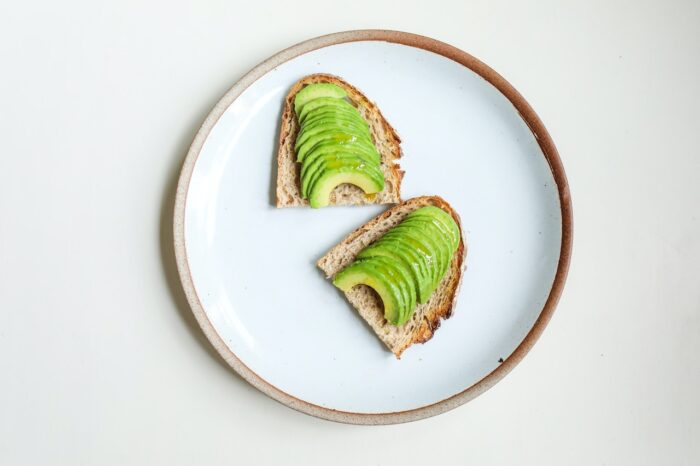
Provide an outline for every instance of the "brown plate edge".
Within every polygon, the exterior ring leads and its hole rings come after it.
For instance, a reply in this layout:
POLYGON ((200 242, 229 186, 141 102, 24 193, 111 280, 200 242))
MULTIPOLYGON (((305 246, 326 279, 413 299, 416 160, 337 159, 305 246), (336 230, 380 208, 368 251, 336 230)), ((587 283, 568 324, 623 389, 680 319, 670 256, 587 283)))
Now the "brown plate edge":
POLYGON ((428 418, 453 409, 475 398, 496 384, 520 362, 539 338, 554 312, 564 287, 571 258, 573 231, 572 207, 568 183, 560 157, 552 139, 536 113, 523 97, 509 82, 488 66, 468 53, 432 38, 405 32, 385 30, 355 30, 325 35, 302 42, 278 53, 255 67, 236 83, 232 87, 215 106, 203 123, 193 141, 183 164, 177 188, 174 210, 174 246, 179 276, 189 304, 200 326, 211 343, 226 362, 249 383, 270 397, 298 411, 332 421, 355 424, 372 425, 396 424, 428 418), (547 160, 558 188, 562 220, 562 238, 558 267, 547 301, 530 331, 509 357, 493 371, 463 391, 441 401, 415 409, 397 412, 377 413, 358 413, 334 410, 310 403, 290 395, 267 382, 244 364, 229 348, 211 324, 197 295, 190 272, 185 246, 184 220, 189 182, 202 147, 211 130, 224 112, 240 94, 258 79, 282 63, 314 50, 333 45, 357 41, 383 41, 420 48, 444 56, 469 68, 498 89, 514 106, 531 130, 547 160))

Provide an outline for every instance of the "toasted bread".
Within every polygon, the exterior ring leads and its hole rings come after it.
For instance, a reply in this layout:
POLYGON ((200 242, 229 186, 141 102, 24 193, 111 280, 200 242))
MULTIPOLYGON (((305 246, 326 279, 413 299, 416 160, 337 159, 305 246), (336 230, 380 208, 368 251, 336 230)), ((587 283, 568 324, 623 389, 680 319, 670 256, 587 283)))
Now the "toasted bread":
POLYGON ((415 343, 424 343, 429 340, 440 325, 441 319, 450 317, 454 308, 464 268, 467 249, 459 216, 445 200, 437 196, 425 196, 410 199, 384 212, 351 233, 316 263, 329 279, 352 262, 358 253, 399 223, 411 212, 421 207, 432 205, 443 209, 453 217, 460 229, 460 243, 452 258, 448 269, 434 293, 425 304, 418 304, 411 318, 404 324, 398 327, 390 324, 385 320, 381 301, 378 295, 370 288, 364 285, 358 285, 345 294, 348 300, 371 327, 382 341, 397 358, 410 346, 415 343))
POLYGON ((385 188, 377 194, 367 195, 358 187, 350 184, 342 184, 334 189, 330 197, 330 205, 394 204, 401 201, 400 191, 403 174, 397 162, 401 156, 400 139, 393 127, 387 122, 376 105, 357 89, 340 78, 326 74, 314 74, 297 81, 286 96, 281 119, 277 164, 276 207, 309 206, 308 200, 302 198, 300 187, 300 164, 296 162, 296 155, 294 147, 300 127, 294 108, 294 97, 304 86, 314 83, 332 83, 344 89, 352 105, 356 107, 369 125, 373 141, 381 157, 381 168, 385 181, 385 188))

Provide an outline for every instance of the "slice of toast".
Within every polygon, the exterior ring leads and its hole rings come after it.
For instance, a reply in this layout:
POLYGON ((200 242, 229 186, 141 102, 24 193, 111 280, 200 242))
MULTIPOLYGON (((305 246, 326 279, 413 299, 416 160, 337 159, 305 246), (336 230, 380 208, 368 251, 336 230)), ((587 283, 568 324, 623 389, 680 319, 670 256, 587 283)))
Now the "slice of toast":
POLYGON ((352 105, 356 107, 369 125, 373 141, 381 157, 381 167, 385 180, 385 187, 381 192, 368 196, 359 187, 349 184, 342 184, 334 189, 330 197, 330 205, 394 204, 401 201, 400 191, 403 174, 397 162, 401 156, 400 139, 396 132, 383 116, 377 106, 357 89, 340 78, 326 74, 314 74, 297 81, 292 87, 286 97, 282 114, 277 161, 276 207, 309 206, 308 200, 302 198, 300 187, 300 165, 297 161, 294 147, 300 127, 294 108, 294 97, 304 86, 314 83, 332 83, 344 89, 352 105))
POLYGON ((372 289, 364 285, 358 285, 345 294, 348 300, 356 309, 390 350, 399 358, 404 350, 415 343, 424 343, 429 340, 440 325, 441 318, 449 318, 456 303, 456 299, 464 268, 467 249, 463 234, 459 216, 445 200, 437 196, 425 196, 410 199, 384 212, 351 233, 317 262, 317 266, 330 278, 354 260, 357 254, 403 220, 411 212, 421 207, 432 205, 443 209, 453 217, 460 229, 460 243, 442 280, 433 294, 425 304, 418 304, 413 315, 408 322, 398 327, 390 324, 384 319, 383 306, 380 298, 372 289))

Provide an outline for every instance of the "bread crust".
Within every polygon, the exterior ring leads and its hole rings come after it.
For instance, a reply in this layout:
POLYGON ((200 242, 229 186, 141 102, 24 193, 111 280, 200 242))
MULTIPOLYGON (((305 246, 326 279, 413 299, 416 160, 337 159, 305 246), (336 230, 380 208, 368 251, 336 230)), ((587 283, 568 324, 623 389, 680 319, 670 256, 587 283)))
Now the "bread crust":
POLYGON ((286 96, 281 121, 277 158, 276 207, 309 206, 308 200, 302 198, 300 187, 300 164, 296 162, 294 146, 300 128, 294 108, 294 97, 304 86, 314 83, 333 83, 346 91, 351 102, 368 122, 373 139, 381 157, 381 167, 385 180, 385 189, 375 195, 365 195, 361 189, 353 185, 343 184, 335 188, 331 194, 330 205, 392 204, 401 202, 400 189, 404 173, 400 168, 398 161, 402 155, 399 135, 384 117, 377 106, 356 88, 339 77, 328 74, 314 74, 305 77, 295 83, 286 96))
POLYGON ((345 294, 348 299, 397 358, 409 347, 415 343, 424 343, 430 340, 440 325, 442 319, 447 319, 451 316, 455 306, 466 262, 467 249, 459 215, 445 200, 438 196, 423 196, 410 199, 393 207, 356 229, 317 262, 317 266, 330 278, 353 261, 359 252, 382 236, 411 212, 421 207, 431 205, 441 208, 450 214, 458 225, 460 232, 460 243, 441 282, 427 303, 418 305, 411 319, 401 327, 395 327, 384 320, 380 304, 371 302, 370 299, 380 300, 369 288, 362 286, 356 287, 345 294))

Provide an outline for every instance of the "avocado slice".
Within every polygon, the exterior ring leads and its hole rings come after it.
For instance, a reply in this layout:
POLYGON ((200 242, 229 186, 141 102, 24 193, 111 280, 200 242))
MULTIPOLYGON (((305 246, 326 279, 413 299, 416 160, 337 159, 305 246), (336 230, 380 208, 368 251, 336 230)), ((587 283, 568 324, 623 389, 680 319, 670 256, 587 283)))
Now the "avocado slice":
POLYGON ((451 260, 453 251, 448 237, 444 236, 434 223, 418 219, 411 219, 407 218, 395 229, 411 229, 414 233, 422 235, 426 241, 430 241, 434 246, 434 250, 438 258, 437 265, 437 279, 434 284, 437 287, 451 260))
POLYGON ((446 270, 452 257, 457 249, 459 239, 457 239, 457 243, 454 242, 452 234, 448 231, 448 227, 446 227, 434 218, 417 216, 406 220, 412 222, 424 222, 425 225, 429 225, 433 232, 433 238, 439 239, 441 244, 444 246, 445 254, 447 258, 445 265, 445 269, 442 273, 446 270))
POLYGON ((327 133, 321 133, 314 135, 298 147, 297 152, 297 161, 302 162, 307 152, 318 145, 325 144, 331 144, 339 146, 349 144, 366 147, 369 150, 376 149, 373 143, 365 137, 359 137, 356 135, 341 131, 330 131, 327 133))
POLYGON ((387 321, 394 324, 399 321, 401 308, 405 306, 401 291, 397 285, 391 282, 385 273, 376 264, 371 261, 356 261, 336 274, 333 280, 333 284, 344 292, 348 292, 355 286, 362 284, 371 287, 379 296, 383 304, 384 310, 384 316, 387 321))
POLYGON ((408 215, 405 221, 421 221, 430 223, 438 230, 443 237, 445 242, 449 245, 450 253, 450 257, 459 246, 460 238, 460 230, 455 220, 450 215, 438 208, 434 210, 418 210, 408 215), (444 215, 439 213, 440 212, 444 213, 444 215))
POLYGON ((400 262, 386 257, 376 256, 368 260, 379 266, 379 270, 387 275, 388 279, 397 285, 403 294, 404 306, 399 307, 399 314, 398 319, 395 325, 401 325, 407 321, 414 310, 416 305, 416 291, 414 283, 412 279, 410 270, 400 262))
MULTIPOLYGON (((358 110, 348 104, 343 105, 337 104, 328 104, 315 107, 307 112, 306 109, 322 99, 318 99, 308 103, 302 110, 301 114, 298 119, 301 125, 309 120, 325 113, 332 113, 342 115, 351 118, 357 118, 364 120, 358 110)), ((333 99, 337 102, 346 102, 342 100, 333 99)))
POLYGON ((349 126, 355 128, 368 134, 371 134, 368 124, 360 118, 351 117, 333 112, 324 112, 309 118, 302 123, 300 132, 303 132, 305 129, 318 126, 320 124, 325 124, 343 126, 349 126))
POLYGON ((437 265, 438 258, 433 249, 433 246, 419 235, 417 238, 414 234, 408 234, 396 233, 391 230, 380 239, 383 241, 393 241, 405 244, 419 255, 424 263, 430 286, 426 288, 432 292, 433 285, 437 278, 437 265))
MULTIPOLYGON (((301 180, 301 188, 303 196, 310 198, 313 190, 319 180, 329 171, 340 170, 348 171, 350 170, 360 172, 371 178, 376 186, 381 186, 383 190, 384 180, 383 175, 379 168, 373 164, 362 160, 354 156, 338 157, 330 156, 327 158, 321 158, 316 161, 313 166, 308 168, 301 180)), ((368 194, 381 191, 375 191, 372 187, 368 193, 362 186, 358 185, 368 194)))
POLYGON ((381 245, 389 245, 398 249, 411 263, 411 267, 416 270, 419 283, 417 287, 419 302, 424 303, 429 299, 429 292, 432 281, 431 262, 427 256, 421 252, 417 246, 412 246, 409 238, 382 238, 374 244, 381 245))
POLYGON ((370 152, 376 152, 377 150, 373 144, 369 144, 365 139, 358 139, 354 136, 350 135, 337 135, 327 138, 323 138, 312 143, 307 142, 300 147, 297 156, 297 161, 301 162, 317 151, 323 150, 327 150, 328 147, 332 147, 335 150, 347 148, 352 148, 352 150, 362 150, 370 152))
POLYGON ((337 113, 325 112, 307 120, 301 125, 301 132, 310 128, 316 127, 320 124, 326 124, 352 127, 369 134, 370 132, 369 127, 365 121, 358 118, 349 118, 343 115, 338 115, 337 113))
POLYGON ((296 112, 299 121, 303 121, 309 113, 320 108, 330 107, 339 108, 350 110, 353 110, 359 114, 359 111, 351 104, 343 98, 329 97, 321 97, 309 101, 301 107, 300 111, 296 112))
POLYGON ((328 162, 343 162, 348 160, 360 162, 367 166, 372 167, 377 169, 378 173, 381 173, 379 164, 375 155, 356 151, 347 151, 341 146, 331 151, 324 153, 312 153, 303 161, 300 173, 301 177, 311 173, 319 163, 328 162))
POLYGON ((295 143, 295 147, 299 147, 304 142, 312 135, 328 131, 342 131, 351 133, 360 136, 365 137, 371 140, 371 136, 367 128, 361 126, 356 123, 332 118, 321 120, 317 120, 314 124, 304 125, 298 135, 295 143))
POLYGON ((460 232, 459 227, 453 217, 445 211, 435 206, 426 206, 410 213, 407 218, 423 217, 424 216, 434 219, 438 224, 444 228, 446 234, 450 236, 452 244, 454 248, 458 247, 460 240, 460 232))
POLYGON ((341 99, 347 96, 346 92, 342 88, 330 83, 314 83, 306 86, 297 93, 294 101, 295 111, 298 115, 303 105, 312 100, 324 97, 331 97, 341 99))
POLYGON ((422 304, 426 302, 429 296, 427 293, 429 291, 431 280, 424 257, 418 254, 405 243, 397 240, 388 240, 382 241, 383 238, 380 239, 356 255, 360 259, 378 256, 386 257, 402 264, 409 269, 411 273, 418 302, 422 304))
POLYGON ((381 164, 381 157, 375 148, 368 149, 364 146, 361 146, 350 144, 339 145, 335 144, 319 144, 319 145, 311 149, 304 159, 304 164, 309 163, 315 158, 319 156, 338 152, 355 154, 368 160, 374 160, 377 164, 381 164))
POLYGON ((405 221, 400 224, 388 232, 385 236, 393 238, 409 238, 422 244, 430 257, 429 266, 431 273, 431 278, 430 295, 434 291, 442 277, 442 272, 446 258, 446 252, 443 248, 440 241, 436 241, 430 231, 426 231, 421 225, 406 225, 405 221))
POLYGON ((459 238, 458 234, 456 235, 451 231, 450 227, 443 224, 441 220, 428 214, 421 214, 413 216, 408 216, 404 221, 417 222, 422 222, 430 226, 434 229, 435 238, 441 238, 444 243, 449 247, 451 253, 453 253, 458 244, 459 238))
MULTIPOLYGON (((303 113, 304 117, 298 120, 302 124, 324 113, 334 113, 349 118, 355 118, 364 121, 366 121, 357 109, 348 104, 344 105, 328 104, 327 105, 319 106, 307 112, 303 113)), ((345 102, 341 100, 337 100, 337 102, 345 102)), ((313 101, 308 104, 310 105, 316 101, 313 101)))
POLYGON ((437 288, 442 280, 450 265, 456 248, 453 248, 448 237, 443 235, 432 226, 432 238, 439 248, 440 259, 439 263, 438 274, 434 283, 434 287, 437 288))
POLYGON ((380 192, 384 189, 384 180, 382 176, 381 183, 365 169, 360 169, 356 166, 344 166, 338 168, 326 170, 315 178, 309 188, 308 198, 312 208, 326 207, 329 203, 329 198, 331 193, 334 188, 341 184, 347 183, 355 185, 362 189, 367 194, 372 194, 380 192))
POLYGON ((340 127, 336 124, 328 124, 316 129, 310 133, 306 134, 299 134, 295 142, 295 150, 299 150, 303 144, 314 136, 332 136, 336 133, 342 133, 354 136, 358 139, 365 140, 371 144, 374 145, 368 132, 346 127, 340 127))
POLYGON ((402 251, 412 262, 419 273, 418 275, 420 282, 420 290, 419 297, 422 303, 429 299, 429 290, 432 282, 431 267, 427 257, 418 250, 411 247, 406 241, 393 239, 388 239, 384 242, 396 244, 402 251))
POLYGON ((334 153, 316 157, 313 161, 305 160, 303 164, 300 176, 301 186, 301 191, 304 198, 308 197, 310 189, 314 184, 317 178, 322 175, 325 171, 343 167, 352 167, 366 172, 375 179, 376 183, 383 183, 383 175, 378 166, 374 161, 365 159, 354 154, 342 153, 334 153))

